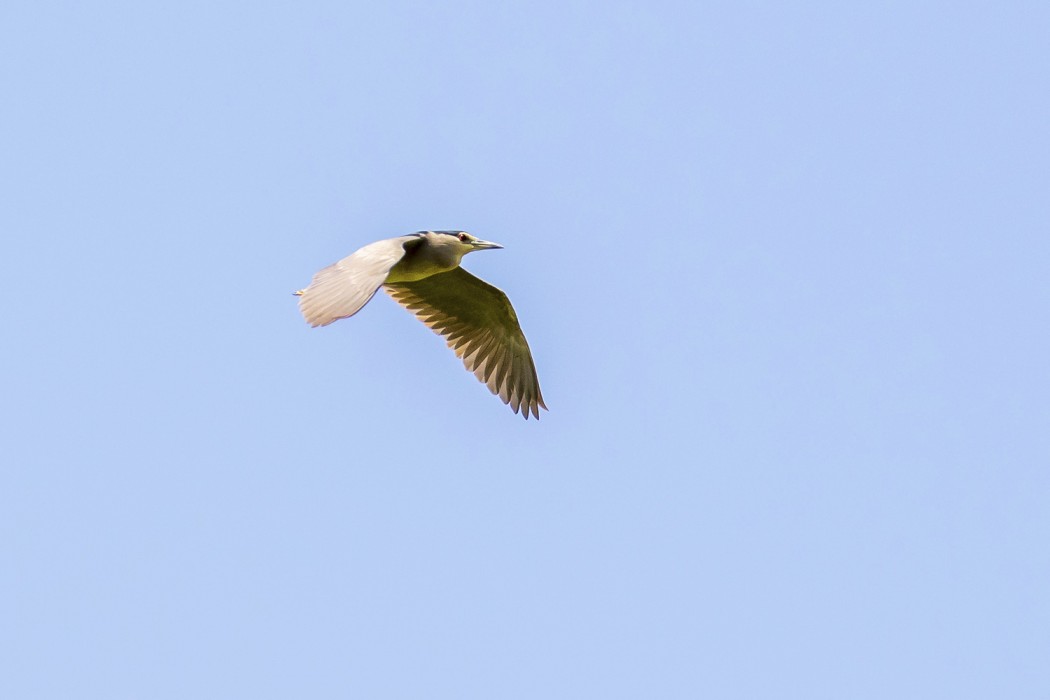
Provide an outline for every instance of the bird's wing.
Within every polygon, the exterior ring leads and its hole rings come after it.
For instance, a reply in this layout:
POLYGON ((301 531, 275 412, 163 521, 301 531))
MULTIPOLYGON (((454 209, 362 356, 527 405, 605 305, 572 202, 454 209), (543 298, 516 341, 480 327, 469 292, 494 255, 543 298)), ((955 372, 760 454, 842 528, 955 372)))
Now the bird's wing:
POLYGON ((299 308, 307 322, 314 327, 327 325, 337 320, 354 315, 370 300, 389 273, 391 268, 399 262, 406 253, 405 245, 421 239, 414 236, 404 236, 375 242, 360 248, 349 256, 319 271, 314 275, 310 285, 300 292, 299 308))
POLYGON ((531 352, 509 299, 502 291, 458 267, 450 271, 430 276, 418 281, 383 285, 388 294, 446 340, 448 345, 472 372, 517 413, 520 409, 527 420, 530 413, 538 419, 540 407, 545 409, 531 352))

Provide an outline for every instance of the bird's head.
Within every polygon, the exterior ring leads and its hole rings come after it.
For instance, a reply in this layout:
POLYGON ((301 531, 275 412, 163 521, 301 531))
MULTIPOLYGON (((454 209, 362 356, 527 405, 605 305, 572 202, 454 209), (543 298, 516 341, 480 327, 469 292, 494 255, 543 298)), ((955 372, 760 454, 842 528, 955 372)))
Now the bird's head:
POLYGON ((496 243, 482 240, 464 231, 428 231, 431 242, 440 246, 446 246, 454 250, 461 256, 473 251, 491 249, 500 249, 504 247, 496 243))

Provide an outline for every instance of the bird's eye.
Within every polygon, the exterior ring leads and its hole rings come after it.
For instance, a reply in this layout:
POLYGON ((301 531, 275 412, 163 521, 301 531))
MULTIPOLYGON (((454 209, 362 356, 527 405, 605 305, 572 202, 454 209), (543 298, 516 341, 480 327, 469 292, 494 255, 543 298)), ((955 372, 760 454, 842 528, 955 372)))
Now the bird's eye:
POLYGON ((468 234, 464 232, 462 232, 458 235, 458 239, 462 242, 468 242, 469 238, 468 234))

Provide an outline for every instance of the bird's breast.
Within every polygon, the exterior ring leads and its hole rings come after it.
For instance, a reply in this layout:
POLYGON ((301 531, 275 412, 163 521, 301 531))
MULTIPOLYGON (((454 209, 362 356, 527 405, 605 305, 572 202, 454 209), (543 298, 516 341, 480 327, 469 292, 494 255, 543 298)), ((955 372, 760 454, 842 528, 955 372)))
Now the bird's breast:
POLYGON ((385 280, 385 283, 411 282, 420 280, 440 273, 447 272, 457 267, 459 263, 459 259, 443 259, 444 256, 407 256, 392 267, 385 280))

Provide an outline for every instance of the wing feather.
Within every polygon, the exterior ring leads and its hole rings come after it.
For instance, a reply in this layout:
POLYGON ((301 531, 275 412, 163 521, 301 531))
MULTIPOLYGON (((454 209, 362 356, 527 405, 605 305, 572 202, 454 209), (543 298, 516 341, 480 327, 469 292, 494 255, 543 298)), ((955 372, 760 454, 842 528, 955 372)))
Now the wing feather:
POLYGON ((509 299, 502 291, 460 268, 415 281, 392 283, 383 285, 388 294, 430 328, 444 337, 448 345, 472 373, 516 413, 520 411, 527 420, 530 414, 539 419, 539 408, 545 409, 531 352, 509 299))
POLYGON ((380 241, 364 246, 345 258, 317 272, 308 287, 300 292, 299 308, 307 322, 314 327, 327 325, 337 320, 354 315, 369 301, 385 280, 391 269, 406 253, 405 245, 420 240, 415 236, 404 236, 380 241))

